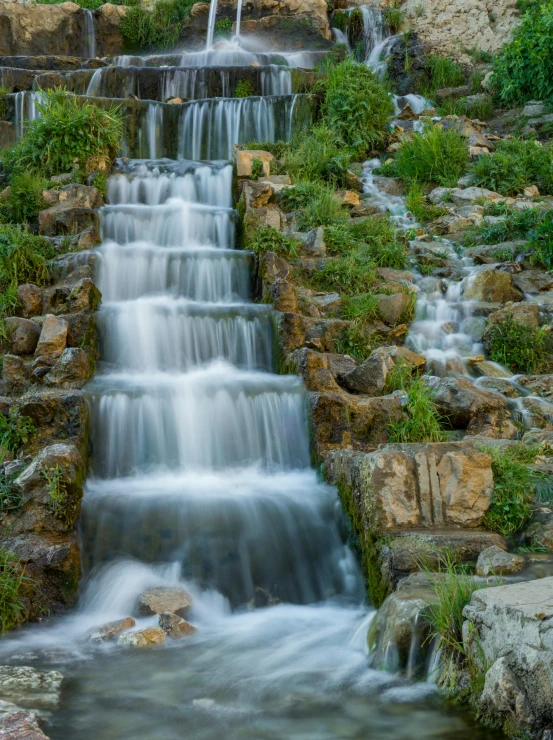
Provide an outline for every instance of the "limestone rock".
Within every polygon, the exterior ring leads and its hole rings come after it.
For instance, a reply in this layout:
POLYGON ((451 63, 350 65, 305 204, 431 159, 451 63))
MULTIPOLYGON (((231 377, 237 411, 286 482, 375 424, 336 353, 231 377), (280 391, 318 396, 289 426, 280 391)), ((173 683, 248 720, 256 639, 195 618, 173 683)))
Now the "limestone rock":
POLYGON ((165 632, 159 627, 153 626, 155 627, 147 627, 137 631, 124 633, 119 635, 117 642, 118 645, 123 645, 132 647, 143 648, 150 647, 161 644, 165 641, 165 632))
POLYGON ((512 275, 508 273, 491 268, 487 268, 464 279, 463 284, 463 295, 466 300, 472 300, 490 302, 505 303, 509 301, 519 301, 523 300, 523 294, 515 287, 512 275))
POLYGON ((57 317, 49 313, 44 320, 39 340, 35 352, 35 356, 48 355, 61 355, 66 345, 68 324, 66 320, 57 317))
POLYGON ((372 352, 369 358, 349 372, 342 375, 339 380, 345 387, 354 392, 372 395, 380 395, 385 389, 386 378, 390 371, 394 369, 398 363, 402 363, 413 370, 425 367, 425 358, 406 348, 393 346, 391 347, 382 347, 372 352))
POLYGON ((89 356, 85 350, 78 348, 66 348, 50 371, 44 375, 43 380, 44 385, 65 388, 82 388, 91 378, 93 374, 93 365, 90 361, 89 356))
POLYGON ((33 354, 35 350, 42 330, 38 324, 28 319, 16 317, 7 317, 5 321, 8 331, 8 336, 11 343, 12 354, 19 355, 33 354))
POLYGON ((33 284, 25 284, 18 286, 18 299, 22 307, 22 314, 24 318, 30 318, 42 314, 43 296, 43 292, 39 287, 33 284))
POLYGON ((294 314, 298 312, 298 301, 295 288, 290 282, 281 279, 277 279, 268 288, 266 295, 272 304, 275 310, 285 313, 292 313, 294 314))
POLYGON ((434 399, 439 411, 452 428, 466 428, 474 418, 481 416, 487 413, 501 411, 507 413, 507 401, 500 395, 477 387, 469 380, 465 378, 442 378, 437 382, 433 384, 434 399))
POLYGON ((303 241, 303 253, 310 257, 324 257, 326 253, 326 247, 324 239, 324 229, 321 227, 317 227, 307 233, 303 241))
POLYGON ((518 303, 510 304, 499 310, 489 315, 488 320, 493 324, 499 323, 510 317, 515 321, 526 325, 534 329, 539 326, 539 306, 536 304, 518 303))
POLYGON ((145 592, 139 598, 137 604, 137 609, 139 614, 149 616, 147 615, 159 614, 169 612, 181 617, 185 617, 193 604, 190 596, 183 588, 159 587, 145 592))
POLYGON ((533 375, 521 376, 517 379, 517 383, 528 389, 534 394, 542 396, 550 400, 553 400, 553 375, 549 374, 542 375, 533 375))
POLYGON ((462 189, 460 188, 448 188, 442 187, 436 188, 428 194, 428 199, 435 204, 440 204, 446 200, 457 206, 464 206, 471 205, 482 200, 490 201, 499 200, 505 200, 505 198, 496 192, 474 186, 462 189))
POLYGON ((0 699, 0 736, 6 740, 48 740, 47 736, 43 733, 39 726, 37 715, 33 712, 29 711, 25 711, 20 707, 12 703, 0 699))
POLYGON ((521 682, 510 667, 508 658, 502 657, 497 660, 486 673, 484 689, 480 699, 481 705, 486 713, 497 719, 505 720, 510 719, 528 726, 534 724, 535 718, 525 690, 521 682))
POLYGON ((25 385, 28 379, 23 359, 21 357, 14 355, 6 354, 3 359, 2 366, 2 381, 11 389, 16 389, 25 385))
POLYGON ((173 613, 165 612, 160 614, 159 619, 159 625, 168 636, 177 639, 189 636, 195 633, 197 629, 182 618, 173 613))
POLYGON ((404 313, 410 304, 411 300, 411 296, 405 293, 398 293, 393 295, 378 295, 377 297, 379 314, 384 322, 388 325, 392 326, 398 323, 404 313))
POLYGON ((329 452, 325 459, 325 474, 330 482, 348 486, 359 515, 369 530, 380 532, 401 528, 458 526, 471 528, 480 526, 491 502, 493 479, 490 456, 464 443, 429 443, 425 444, 398 444, 384 445, 374 452, 366 454, 345 450, 329 452))
POLYGON ((300 375, 304 380, 307 389, 311 391, 338 392, 339 388, 331 371, 328 355, 304 347, 294 351, 290 356, 290 362, 292 363, 294 372, 300 375))
POLYGON ((123 632, 135 626, 136 622, 132 617, 127 617, 122 619, 107 623, 99 627, 92 632, 89 639, 94 642, 103 642, 111 640, 118 636, 123 632))
POLYGON ((512 553, 509 553, 495 546, 491 546, 480 553, 476 568, 476 575, 486 577, 490 575, 507 575, 519 572, 524 567, 525 561, 523 557, 512 553))
POLYGON ((236 171, 238 177, 251 177, 254 160, 259 160, 262 164, 262 171, 264 176, 270 176, 270 163, 275 157, 269 152, 258 150, 243 150, 235 149, 234 153, 235 157, 236 171))
POLYGON ((44 672, 28 666, 5 666, 0 666, 0 696, 5 699, 12 700, 21 706, 26 707, 30 706, 40 708, 55 708, 59 702, 61 686, 63 679, 63 675, 56 671, 44 672))
POLYGON ((95 209, 82 206, 75 206, 69 201, 64 201, 40 212, 38 217, 39 225, 39 233, 44 236, 55 236, 68 234, 72 235, 85 230, 90 227, 98 229, 99 223, 99 217, 98 213, 95 209))

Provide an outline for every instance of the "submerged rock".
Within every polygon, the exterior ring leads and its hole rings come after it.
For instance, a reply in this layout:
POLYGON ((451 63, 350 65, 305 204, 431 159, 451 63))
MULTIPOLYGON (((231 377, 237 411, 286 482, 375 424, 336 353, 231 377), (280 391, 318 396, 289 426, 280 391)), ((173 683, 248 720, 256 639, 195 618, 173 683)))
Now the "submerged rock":
POLYGON ((133 627, 136 623, 134 618, 130 617, 126 617, 103 625, 99 627, 90 634, 89 639, 94 642, 102 642, 111 640, 118 636, 123 632, 133 627))
POLYGON ((47 736, 43 733, 39 726, 39 720, 34 712, 26 711, 15 704, 0 699, 0 736, 5 740, 48 740, 47 736))
POLYGON ((173 613, 168 612, 160 613, 159 620, 159 625, 166 634, 171 637, 177 639, 194 634, 197 630, 196 628, 181 617, 173 613))
POLYGON ((137 604, 137 610, 139 614, 149 616, 147 615, 161 614, 167 612, 183 617, 187 615, 192 605, 192 600, 189 594, 182 588, 159 587, 145 592, 139 597, 137 604))
POLYGON ((141 648, 162 644, 165 640, 165 632, 159 627, 149 627, 133 632, 126 632, 118 636, 117 644, 141 648))
POLYGON ((14 701, 23 707, 54 708, 59 702, 63 675, 56 671, 45 672, 29 666, 0 666, 0 697, 14 701))

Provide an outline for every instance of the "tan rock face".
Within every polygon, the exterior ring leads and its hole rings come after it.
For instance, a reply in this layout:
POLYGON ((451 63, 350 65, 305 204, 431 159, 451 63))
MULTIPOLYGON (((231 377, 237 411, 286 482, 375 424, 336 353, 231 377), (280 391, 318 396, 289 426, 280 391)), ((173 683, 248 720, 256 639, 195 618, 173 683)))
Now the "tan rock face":
POLYGON ((269 152, 258 150, 252 150, 248 151, 244 150, 235 150, 235 159, 237 175, 239 177, 247 177, 251 176, 255 160, 259 160, 262 164, 263 169, 263 173, 266 177, 270 175, 270 163, 275 157, 269 152))
POLYGON ((166 612, 159 615, 159 625, 167 635, 175 639, 179 639, 194 634, 197 630, 195 627, 177 615, 169 612, 166 612))
POLYGON ((517 302, 523 300, 523 294, 515 287, 512 275, 508 273, 490 268, 481 271, 463 281, 463 294, 465 299, 489 302, 506 303, 509 301, 517 302))
POLYGON ((92 632, 89 639, 92 641, 102 642, 111 640, 118 636, 123 632, 135 626, 136 622, 132 617, 126 617, 126 618, 118 620, 102 625, 92 632))
POLYGON ((18 287, 18 298, 22 308, 22 314, 24 318, 31 318, 41 314, 43 302, 43 294, 41 289, 37 286, 33 284, 24 284, 19 286, 18 287))
POLYGON ((132 647, 143 648, 151 647, 164 643, 166 635, 164 631, 159 627, 149 627, 133 632, 126 632, 120 635, 119 635, 117 643, 120 645, 124 645, 132 647))
POLYGON ((12 351, 15 355, 21 355, 32 354, 35 350, 41 333, 41 329, 39 325, 32 321, 24 318, 14 317, 9 317, 5 319, 12 351))
POLYGON ((50 314, 46 316, 35 352, 35 356, 48 355, 60 356, 66 345, 68 324, 65 320, 50 314))
POLYGON ((161 614, 167 612, 174 614, 181 617, 185 617, 192 606, 192 601, 190 596, 184 589, 178 588, 172 588, 160 587, 145 592, 140 596, 137 605, 138 614, 145 615, 161 614))
POLYGON ((355 453, 348 449, 329 453, 324 461, 327 479, 336 484, 340 479, 352 488, 354 497, 371 529, 380 532, 399 528, 460 526, 470 528, 479 527, 490 505, 493 488, 493 478, 490 456, 464 443, 427 443, 429 444, 386 445, 369 454, 355 453))
POLYGON ((525 562, 524 557, 512 553, 508 553, 496 546, 492 546, 482 551, 478 558, 476 569, 476 575, 484 577, 492 575, 507 575, 517 573, 523 569, 525 562))

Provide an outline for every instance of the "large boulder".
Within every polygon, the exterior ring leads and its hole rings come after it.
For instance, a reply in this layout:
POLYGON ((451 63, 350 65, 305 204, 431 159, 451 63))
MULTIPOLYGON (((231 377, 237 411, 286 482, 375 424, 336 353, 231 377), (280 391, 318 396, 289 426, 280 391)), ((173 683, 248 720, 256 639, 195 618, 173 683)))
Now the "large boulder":
POLYGON ((39 718, 35 712, 31 711, 26 711, 15 704, 0 699, 0 736, 8 740, 48 740, 47 736, 44 734, 39 725, 39 718))
POLYGON ((471 300, 503 304, 511 301, 515 302, 522 301, 524 297, 523 293, 515 287, 513 277, 510 273, 492 268, 486 268, 465 278, 463 282, 463 295, 466 300, 471 300))
POLYGON ((491 412, 502 412, 507 413, 508 401, 500 394, 478 388, 469 380, 465 378, 441 378, 438 382, 433 382, 432 387, 434 394, 434 401, 447 424, 453 428, 466 428, 472 420, 491 412))
POLYGON ((478 558, 476 569, 476 575, 486 577, 492 575, 508 575, 516 573, 523 569, 526 560, 522 556, 507 552, 495 546, 491 546, 481 552, 478 558))
POLYGON ((40 287, 33 284, 23 284, 18 287, 18 299, 21 306, 21 312, 24 318, 31 318, 40 315, 42 312, 43 300, 43 293, 40 287))
POLYGON ((78 348, 66 348, 48 373, 44 375, 43 380, 44 385, 62 388, 81 388, 92 378, 94 371, 94 364, 89 355, 85 350, 78 348))
POLYGON ((509 318, 511 318, 518 323, 524 324, 534 329, 539 326, 539 307, 537 304, 519 303, 511 303, 498 311, 494 312, 489 315, 488 319, 491 324, 498 324, 509 318))
POLYGON ((162 612, 159 617, 159 625, 167 635, 175 639, 178 639, 192 635, 197 631, 196 628, 181 617, 173 613, 167 612, 162 612))
POLYGON ((192 605, 192 600, 189 594, 183 588, 159 587, 145 592, 139 597, 137 604, 138 613, 145 616, 164 613, 168 612, 184 618, 188 613, 192 605))
POLYGON ((134 618, 130 617, 125 618, 113 621, 100 626, 91 633, 89 639, 93 642, 106 642, 114 639, 127 630, 131 629, 136 623, 134 618))
POLYGON ((341 384, 353 392, 371 395, 380 395, 385 389, 387 375, 400 363, 413 371, 424 368, 426 362, 425 358, 404 347, 391 346, 378 348, 371 353, 370 357, 355 368, 339 377, 341 384))
POLYGON ((8 336, 11 343, 11 349, 13 354, 18 355, 25 355, 34 353, 41 334, 41 327, 36 323, 28 319, 16 317, 7 317, 5 321, 8 331, 8 336))
POLYGON ((43 356, 47 355, 60 356, 66 346, 68 325, 66 320, 50 314, 45 317, 39 340, 35 350, 35 357, 43 356))

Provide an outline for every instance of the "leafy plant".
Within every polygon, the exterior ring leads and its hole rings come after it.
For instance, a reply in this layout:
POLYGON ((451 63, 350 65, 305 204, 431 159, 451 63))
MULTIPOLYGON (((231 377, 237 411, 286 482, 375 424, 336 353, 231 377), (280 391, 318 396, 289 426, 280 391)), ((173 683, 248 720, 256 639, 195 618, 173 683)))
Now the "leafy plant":
POLYGON ((535 470, 530 467, 539 451, 539 446, 528 446, 521 444, 514 444, 505 449, 484 446, 480 448, 492 456, 492 468, 494 479, 494 487, 491 506, 484 519, 484 523, 487 528, 506 536, 511 536, 520 530, 529 519, 531 512, 531 505, 535 499, 536 487, 542 485, 547 480, 547 476, 544 472, 535 470))
POLYGON ((424 132, 415 134, 412 139, 404 144, 399 151, 395 159, 395 168, 400 177, 408 181, 415 181, 420 183, 435 182, 447 187, 454 187, 468 163, 468 150, 465 140, 455 131, 451 129, 445 129, 439 125, 425 127, 424 132))
POLYGON ((47 207, 43 197, 43 190, 47 188, 48 182, 42 176, 25 172, 21 172, 10 179, 9 194, 0 204, 0 223, 22 224, 36 219, 39 211, 47 207))
POLYGON ((0 549, 0 633, 7 631, 17 624, 22 620, 24 613, 24 605, 22 601, 21 594, 24 583, 27 579, 24 575, 24 571, 19 568, 19 562, 15 556, 5 550, 0 549))
POLYGON ((536 373, 543 369, 552 352, 552 340, 550 334, 545 327, 533 328, 517 321, 510 315, 503 321, 488 325, 484 338, 490 359, 501 364, 516 373, 536 373))
POLYGON ((233 21, 227 18, 223 18, 215 23, 214 31, 216 36, 224 37, 228 37, 232 34, 233 28, 233 21))
POLYGON ((185 20, 189 17, 191 8, 193 4, 193 0, 160 0, 154 4, 152 11, 140 5, 130 8, 120 23, 120 30, 129 47, 138 50, 155 50, 159 51, 174 48, 177 43, 185 20))
POLYGON ((408 398, 407 409, 407 418, 389 425, 389 442, 406 443, 443 441, 444 437, 441 424, 441 418, 434 401, 434 392, 422 376, 414 377, 408 367, 403 363, 399 363, 386 377, 386 387, 388 392, 399 390, 404 391, 408 398))
POLYGON ((503 46, 495 58, 492 82, 499 99, 506 105, 516 105, 532 99, 539 100, 553 100, 553 45, 550 40, 553 36, 553 1, 549 1, 535 4, 535 12, 525 12, 522 16, 520 25, 514 29, 511 40, 503 46))
POLYGON ((252 164, 252 170, 251 179, 256 180, 261 176, 262 176, 264 172, 263 163, 260 159, 254 157, 252 164))
POLYGON ((488 244, 498 244, 509 240, 525 238, 532 238, 531 235, 535 229, 544 219, 544 213, 540 209, 532 208, 521 211, 512 209, 512 207, 507 206, 504 220, 493 223, 484 223, 467 231, 464 238, 465 245, 488 244))
POLYGON ((244 79, 238 81, 234 91, 234 98, 242 98, 249 97, 254 95, 254 90, 252 82, 249 80, 242 80, 244 79))
POLYGON ((22 445, 27 442, 31 434, 36 431, 36 427, 30 418, 26 416, 21 416, 13 406, 7 417, 0 413, 0 447, 11 452, 12 454, 16 455, 22 445))
POLYGON ((14 487, 13 483, 15 479, 15 476, 7 476, 5 475, 0 478, 0 512, 5 512, 18 509, 22 507, 24 503, 23 498, 20 491, 14 487))
POLYGON ((318 226, 325 226, 346 215, 341 203, 335 196, 333 188, 320 183, 306 182, 302 182, 281 191, 279 202, 282 208, 287 212, 298 211, 298 225, 301 230, 309 230, 318 226))
POLYGON ((428 203, 427 199, 424 195, 424 188, 420 183, 412 182, 406 196, 406 205, 409 211, 414 215, 415 219, 421 223, 426 223, 447 214, 447 209, 428 203))
POLYGON ((44 92, 42 102, 36 102, 41 116, 31 121, 23 137, 17 145, 3 153, 2 159, 9 169, 16 173, 26 171, 47 177, 77 169, 89 172, 109 169, 122 139, 123 126, 120 108, 113 105, 108 111, 88 102, 82 102, 60 89, 44 92))
POLYGON ((285 236, 272 227, 268 226, 263 226, 254 230, 248 237, 246 244, 246 248, 258 254, 269 252, 273 252, 287 256, 296 256, 298 248, 298 243, 292 239, 285 236))
POLYGON ((66 479, 67 471, 64 466, 56 465, 41 471, 41 475, 46 482, 49 499, 49 507, 54 516, 67 524, 74 520, 78 512, 79 504, 78 500, 74 500, 70 495, 66 479))
POLYGON ((497 142, 496 152, 487 156, 478 157, 470 169, 472 181, 475 185, 487 188, 508 196, 520 194, 526 186, 537 185, 541 194, 553 194, 553 144, 541 145, 538 141, 530 140, 513 139, 497 142))

